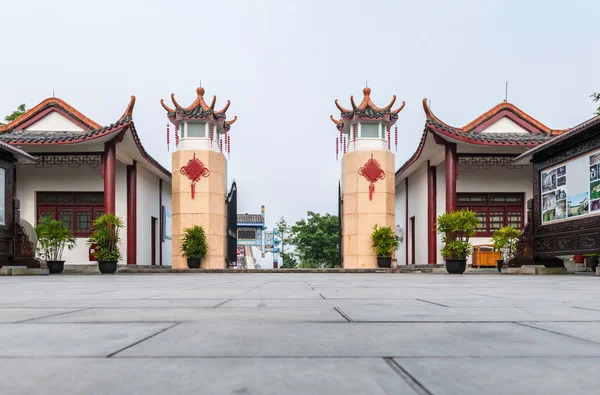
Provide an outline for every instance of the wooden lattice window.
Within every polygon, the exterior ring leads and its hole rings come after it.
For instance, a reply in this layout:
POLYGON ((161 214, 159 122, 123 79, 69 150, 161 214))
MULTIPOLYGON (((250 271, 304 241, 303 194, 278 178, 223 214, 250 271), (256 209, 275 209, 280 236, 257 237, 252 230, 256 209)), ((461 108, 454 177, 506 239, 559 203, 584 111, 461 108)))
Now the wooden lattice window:
POLYGON ((495 231, 505 226, 510 226, 520 230, 524 227, 524 216, 525 198, 523 193, 457 193, 457 209, 469 208, 475 212, 479 220, 479 225, 476 237, 491 237, 495 231))
POLYGON ((91 233, 92 221, 104 213, 104 192, 37 192, 37 214, 36 223, 42 218, 48 216, 63 222, 68 229, 73 233, 75 237, 84 238, 89 237, 91 233))

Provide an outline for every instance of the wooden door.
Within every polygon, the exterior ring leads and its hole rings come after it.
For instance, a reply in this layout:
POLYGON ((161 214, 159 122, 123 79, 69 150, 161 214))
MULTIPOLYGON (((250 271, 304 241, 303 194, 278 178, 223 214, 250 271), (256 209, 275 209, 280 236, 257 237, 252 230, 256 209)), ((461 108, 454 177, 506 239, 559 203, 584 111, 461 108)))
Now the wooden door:
POLYGON ((410 235, 411 255, 411 264, 416 264, 415 255, 415 217, 411 217, 410 220, 410 235))
POLYGON ((154 217, 151 217, 151 265, 156 265, 157 249, 157 230, 158 218, 154 217))

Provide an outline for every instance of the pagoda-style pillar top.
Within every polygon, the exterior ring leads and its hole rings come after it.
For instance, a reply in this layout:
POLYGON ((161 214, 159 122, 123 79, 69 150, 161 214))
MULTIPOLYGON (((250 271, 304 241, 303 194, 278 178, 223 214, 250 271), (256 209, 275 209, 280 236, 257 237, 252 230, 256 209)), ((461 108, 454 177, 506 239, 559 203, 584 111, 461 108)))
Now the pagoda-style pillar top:
MULTIPOLYGON (((363 98, 360 104, 356 105, 353 95, 350 98, 352 109, 347 109, 341 106, 336 99, 335 104, 341 113, 341 119, 337 119, 330 115, 331 120, 335 123, 340 134, 337 139, 336 148, 337 155, 356 150, 391 150, 391 128, 397 121, 399 112, 405 107, 405 101, 396 109, 392 111, 392 107, 396 101, 396 96, 394 95, 390 103, 384 107, 379 107, 374 104, 370 97, 371 89, 367 86, 363 91, 363 98)), ((397 126, 395 134, 397 145, 397 126)))
MULTIPOLYGON (((229 99, 221 110, 215 110, 216 100, 215 95, 209 105, 204 99, 205 89, 201 87, 196 89, 197 97, 196 99, 190 106, 186 107, 181 106, 175 98, 173 93, 170 98, 175 108, 171 108, 165 104, 164 100, 161 100, 161 104, 166 111, 169 121, 175 125, 175 149, 192 150, 211 150, 221 152, 229 155, 231 139, 229 131, 232 124, 237 120, 237 116, 230 120, 226 120, 226 112, 230 105, 229 99)), ((170 131, 167 123, 167 145, 169 145, 170 137, 170 131)))
POLYGON ((363 121, 385 122, 393 125, 398 118, 398 113, 406 106, 404 101, 396 110, 391 110, 396 100, 396 96, 394 95, 390 103, 384 107, 377 107, 370 98, 371 90, 368 86, 362 90, 364 96, 362 102, 357 106, 354 100, 354 96, 350 97, 352 109, 350 110, 343 107, 339 104, 338 100, 335 100, 335 104, 341 113, 341 118, 339 121, 332 116, 329 118, 339 127, 348 128, 352 124, 363 121))
POLYGON ((216 99, 214 95, 210 106, 204 99, 205 89, 201 87, 196 90, 197 94, 197 98, 189 107, 183 107, 177 102, 173 93, 170 96, 175 109, 169 108, 161 98, 161 104, 166 111, 169 119, 172 123, 177 124, 184 122, 207 122, 215 124, 219 133, 227 133, 233 123, 237 120, 237 116, 227 122, 226 117, 226 112, 230 105, 229 99, 224 107, 219 111, 215 111, 216 99))

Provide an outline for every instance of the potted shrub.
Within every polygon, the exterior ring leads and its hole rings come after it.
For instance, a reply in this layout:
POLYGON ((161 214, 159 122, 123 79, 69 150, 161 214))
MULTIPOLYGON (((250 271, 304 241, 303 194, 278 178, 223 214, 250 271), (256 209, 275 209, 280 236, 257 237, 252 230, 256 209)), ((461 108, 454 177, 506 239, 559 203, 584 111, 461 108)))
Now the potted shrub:
POLYGON ((584 257, 585 255, 586 266, 590 268, 594 272, 595 272, 600 260, 598 254, 585 254, 584 257))
POLYGON ((38 239, 38 245, 37 250, 40 255, 46 262, 50 273, 58 274, 63 272, 64 268, 64 260, 61 259, 65 248, 71 250, 75 247, 76 241, 74 237, 62 221, 55 220, 51 217, 42 217, 35 229, 38 239))
POLYGON ((204 230, 201 226, 196 225, 191 228, 184 229, 181 246, 182 255, 187 258, 187 264, 189 269, 200 269, 201 259, 205 257, 208 249, 208 247, 204 230))
POLYGON ((390 227, 380 227, 375 224, 372 234, 372 247, 376 254, 378 267, 383 268, 390 268, 391 266, 392 257, 398 246, 398 242, 394 230, 390 227))
POLYGON ((119 250, 120 239, 119 232, 123 227, 123 223, 121 219, 113 214, 105 214, 93 221, 93 231, 88 241, 88 245, 95 245, 94 257, 98 262, 99 271, 104 274, 110 273, 111 274, 116 272, 118 263, 121 259, 121 254, 119 250))
POLYGON ((492 237, 494 249, 500 252, 502 256, 502 260, 497 260, 497 267, 500 272, 504 262, 509 262, 514 256, 516 252, 516 246, 518 239, 520 235, 520 231, 512 227, 503 227, 494 233, 492 237))
POLYGON ((442 235, 442 239, 444 246, 441 251, 443 257, 446 263, 446 268, 449 273, 456 274, 462 274, 466 269, 466 261, 472 252, 472 245, 468 240, 476 234, 475 230, 478 225, 478 220, 475 212, 464 208, 463 210, 446 213, 439 216, 437 220, 437 231, 442 235))

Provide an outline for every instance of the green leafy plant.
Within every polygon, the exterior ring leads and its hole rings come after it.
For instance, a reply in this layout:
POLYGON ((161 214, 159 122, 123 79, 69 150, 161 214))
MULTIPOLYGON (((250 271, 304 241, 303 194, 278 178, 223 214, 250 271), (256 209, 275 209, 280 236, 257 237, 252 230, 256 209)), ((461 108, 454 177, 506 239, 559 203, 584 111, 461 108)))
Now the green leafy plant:
POLYGON ((119 250, 119 245, 121 241, 119 236, 119 232, 124 226, 121 218, 113 214, 105 214, 93 221, 93 231, 88 241, 88 245, 96 245, 94 256, 99 261, 117 261, 121 260, 121 254, 119 250))
POLYGON ((338 217, 327 213, 322 215, 308 210, 306 219, 302 219, 298 221, 291 227, 290 240, 287 244, 294 247, 294 258, 297 258, 299 268, 333 268, 339 265, 339 254, 340 250, 339 239, 339 224, 338 217))
MULTIPOLYGON (((590 96, 593 100, 593 101, 597 103, 600 102, 600 93, 594 93, 590 96)), ((598 115, 600 115, 600 107, 598 107, 595 113, 598 115)))
POLYGON ((72 250, 76 244, 76 240, 69 230, 62 221, 56 220, 51 217, 42 217, 39 222, 36 228, 36 231, 38 239, 38 252, 42 258, 47 261, 60 261, 65 248, 72 250))
POLYGON ((376 253, 377 257, 386 258, 392 257, 392 256, 398 247, 398 242, 396 238, 394 230, 390 227, 380 227, 376 224, 373 229, 372 235, 372 248, 376 253))
POLYGON ((201 226, 196 225, 191 228, 185 229, 183 235, 181 243, 181 248, 183 256, 187 258, 194 259, 200 259, 205 257, 208 249, 208 247, 204 230, 201 226))
POLYGON ((516 251, 516 246, 518 239, 520 235, 520 231, 512 227, 503 227, 494 233, 492 237, 493 245, 495 250, 500 251, 504 260, 507 261, 513 258, 516 251))
POLYGON ((441 251, 442 255, 445 260, 464 260, 468 258, 472 252, 472 245, 468 240, 475 235, 478 224, 476 213, 468 209, 463 210, 451 212, 440 215, 437 219, 437 232, 442 235, 442 239, 444 246, 441 251))

